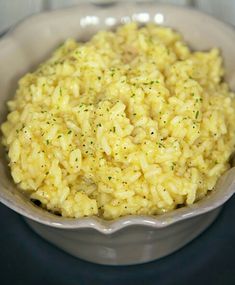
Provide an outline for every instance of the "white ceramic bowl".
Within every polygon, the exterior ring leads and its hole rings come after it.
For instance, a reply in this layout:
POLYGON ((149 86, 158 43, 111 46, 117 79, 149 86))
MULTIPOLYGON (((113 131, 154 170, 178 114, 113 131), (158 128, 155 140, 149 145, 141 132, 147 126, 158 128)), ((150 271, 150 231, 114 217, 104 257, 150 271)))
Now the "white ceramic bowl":
MULTIPOLYGON (((1 148, 0 157, 0 201, 26 218, 29 225, 38 233, 46 239, 68 252, 78 257, 91 261, 103 264, 133 264, 145 262, 162 257, 180 248, 202 232, 216 218, 221 206, 234 194, 234 169, 230 170, 220 181, 214 191, 204 199, 189 207, 185 207, 159 216, 129 216, 112 221, 105 221, 97 217, 76 219, 69 219, 56 216, 36 206, 32 203, 17 190, 10 176, 3 148, 1 148)), ((232 28, 219 21, 199 12, 186 8, 170 6, 157 5, 153 3, 127 4, 122 3, 105 6, 98 6, 85 4, 64 10, 40 14, 27 19, 22 22, 1 39, 0 44, 0 120, 4 121, 6 114, 5 102, 14 95, 19 77, 34 67, 49 56, 51 51, 68 37, 74 37, 81 41, 86 40, 100 29, 110 29, 119 24, 134 20, 142 24, 151 22, 172 27, 184 35, 186 41, 193 49, 204 50, 215 46, 221 48, 226 67, 226 78, 233 87, 235 76, 235 55, 234 51, 235 33, 232 28)))

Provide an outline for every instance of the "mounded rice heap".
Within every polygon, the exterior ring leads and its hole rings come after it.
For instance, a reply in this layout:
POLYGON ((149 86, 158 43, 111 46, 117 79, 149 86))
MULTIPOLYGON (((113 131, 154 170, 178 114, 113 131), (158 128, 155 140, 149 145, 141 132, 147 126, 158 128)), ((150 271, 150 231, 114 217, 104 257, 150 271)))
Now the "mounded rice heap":
POLYGON ((234 94, 229 91, 227 84, 222 81, 223 71, 221 58, 217 49, 206 52, 191 52, 179 34, 170 29, 151 25, 139 29, 135 22, 118 28, 116 32, 100 31, 87 43, 78 43, 70 39, 56 51, 50 59, 41 65, 35 72, 25 75, 19 82, 19 87, 13 100, 8 102, 10 112, 5 123, 1 127, 3 134, 3 143, 7 148, 12 176, 15 182, 32 199, 39 200, 44 208, 61 214, 66 217, 79 217, 98 215, 107 219, 111 219, 130 214, 158 214, 174 209, 179 206, 191 204, 205 196, 214 186, 219 176, 229 168, 228 160, 234 149, 235 137, 235 113, 234 94))

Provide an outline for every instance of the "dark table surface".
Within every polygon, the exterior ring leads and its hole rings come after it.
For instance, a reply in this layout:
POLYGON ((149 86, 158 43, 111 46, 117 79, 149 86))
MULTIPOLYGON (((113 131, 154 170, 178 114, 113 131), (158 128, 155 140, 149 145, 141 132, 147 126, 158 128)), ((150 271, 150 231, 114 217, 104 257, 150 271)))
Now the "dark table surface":
POLYGON ((72 284, 81 285, 85 284, 100 285, 119 285, 132 284, 151 285, 155 284, 160 285, 212 285, 220 284, 225 285, 235 285, 235 196, 226 205, 216 221, 203 233, 188 245, 171 255, 154 262, 148 263, 141 265, 116 267, 97 265, 74 258, 45 241, 36 234, 27 226, 22 217, 0 204, 0 285, 8 284, 15 285, 22 284, 26 285, 29 284, 58 285, 63 284, 68 285, 72 284))

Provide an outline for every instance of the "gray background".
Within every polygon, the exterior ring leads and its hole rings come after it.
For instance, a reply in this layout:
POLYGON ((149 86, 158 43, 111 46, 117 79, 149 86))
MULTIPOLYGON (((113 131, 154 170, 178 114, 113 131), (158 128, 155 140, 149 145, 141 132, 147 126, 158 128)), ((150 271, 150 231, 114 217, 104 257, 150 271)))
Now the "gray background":
MULTIPOLYGON (((0 33, 2 33, 20 20, 32 14, 47 10, 57 9, 74 5, 83 2, 101 3, 105 3, 114 2, 113 0, 93 0, 89 1, 81 0, 0 0, 0 33)), ((155 2, 164 3, 170 3, 180 5, 190 5, 215 16, 231 24, 235 25, 235 0, 155 0, 155 2)), ((129 2, 134 2, 134 0, 129 0, 129 2)), ((144 0, 140 1, 144 3, 144 0)), ((121 0, 118 1, 121 2, 121 0)))

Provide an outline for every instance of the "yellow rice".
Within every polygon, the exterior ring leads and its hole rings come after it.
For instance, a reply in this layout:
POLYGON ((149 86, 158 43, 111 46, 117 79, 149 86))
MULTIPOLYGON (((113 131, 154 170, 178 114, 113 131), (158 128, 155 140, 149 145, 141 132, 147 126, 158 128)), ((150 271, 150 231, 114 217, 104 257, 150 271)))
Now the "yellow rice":
POLYGON ((10 112, 6 122, 2 124, 3 142, 8 151, 9 164, 14 182, 32 199, 39 200, 44 208, 67 217, 78 217, 98 215, 107 219, 112 219, 130 214, 159 214, 176 208, 183 205, 189 205, 202 198, 213 188, 219 176, 229 168, 228 160, 234 149, 235 137, 235 112, 234 95, 222 79, 224 73, 218 49, 214 48, 207 52, 192 52, 183 41, 181 35, 170 29, 153 25, 140 28, 134 23, 118 27, 117 32, 103 31, 99 32, 88 42, 80 44, 70 38, 57 50, 50 59, 38 67, 35 72, 26 74, 19 82, 19 87, 13 100, 8 102, 10 112))

